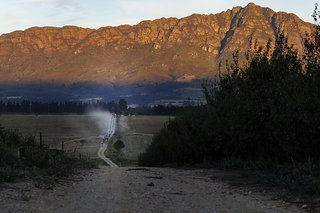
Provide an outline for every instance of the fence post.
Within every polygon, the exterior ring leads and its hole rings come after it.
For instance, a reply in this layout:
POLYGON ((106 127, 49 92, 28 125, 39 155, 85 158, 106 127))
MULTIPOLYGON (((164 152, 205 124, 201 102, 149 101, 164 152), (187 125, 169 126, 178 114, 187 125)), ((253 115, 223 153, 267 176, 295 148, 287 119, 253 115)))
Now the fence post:
POLYGON ((62 141, 61 146, 62 153, 64 153, 64 141, 62 141))
POLYGON ((40 137, 40 150, 42 147, 42 133, 41 131, 39 135, 40 137))
POLYGON ((22 148, 18 147, 17 150, 17 158, 20 159, 21 159, 21 154, 20 149, 22 148))

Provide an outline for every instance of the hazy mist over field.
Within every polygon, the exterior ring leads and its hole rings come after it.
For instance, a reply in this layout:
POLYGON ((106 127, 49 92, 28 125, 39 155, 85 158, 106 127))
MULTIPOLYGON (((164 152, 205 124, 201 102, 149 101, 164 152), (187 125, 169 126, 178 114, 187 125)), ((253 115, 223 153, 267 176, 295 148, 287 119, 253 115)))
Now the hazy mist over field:
POLYGON ((99 128, 100 132, 100 137, 103 137, 106 133, 108 129, 112 128, 111 125, 113 124, 112 121, 114 119, 115 119, 113 114, 107 111, 97 110, 93 110, 95 111, 90 111, 87 113, 90 117, 90 119, 91 119, 96 123, 99 128))

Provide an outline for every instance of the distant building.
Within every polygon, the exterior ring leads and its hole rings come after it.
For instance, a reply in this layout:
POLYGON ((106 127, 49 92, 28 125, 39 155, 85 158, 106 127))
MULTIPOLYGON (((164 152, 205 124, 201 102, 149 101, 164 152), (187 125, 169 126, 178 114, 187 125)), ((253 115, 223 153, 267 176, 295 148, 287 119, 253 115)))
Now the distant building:
POLYGON ((87 98, 81 99, 78 101, 85 103, 89 103, 94 104, 102 101, 104 99, 102 97, 99 97, 95 98, 87 98))
POLYGON ((181 107, 187 105, 186 100, 180 99, 164 99, 162 100, 157 100, 152 103, 149 104, 150 107, 159 106, 157 105, 164 106, 172 106, 181 107))
POLYGON ((130 108, 134 108, 132 109, 139 107, 139 105, 137 104, 130 104, 126 107, 130 108))
POLYGON ((192 106, 202 105, 206 102, 201 99, 160 99, 162 100, 157 100, 149 104, 149 107, 152 107, 160 105, 160 106, 164 106, 168 107, 173 106, 177 107, 192 106))

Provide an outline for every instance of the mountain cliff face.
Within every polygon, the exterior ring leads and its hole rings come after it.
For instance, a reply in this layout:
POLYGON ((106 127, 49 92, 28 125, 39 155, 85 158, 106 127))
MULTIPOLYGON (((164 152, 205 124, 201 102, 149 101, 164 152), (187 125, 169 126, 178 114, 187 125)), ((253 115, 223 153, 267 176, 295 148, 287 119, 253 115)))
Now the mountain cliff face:
POLYGON ((249 46, 250 39, 257 39, 260 44, 264 44, 270 39, 275 39, 276 28, 284 31, 288 36, 289 43, 293 44, 296 49, 302 52, 304 34, 313 31, 313 25, 302 21, 295 15, 282 12, 277 13, 270 9, 261 7, 251 3, 245 7, 237 7, 215 15, 201 15, 195 14, 181 19, 171 18, 163 18, 151 21, 145 21, 133 26, 126 25, 115 27, 103 27, 97 30, 70 26, 60 28, 52 27, 35 27, 22 31, 17 31, 0 36, 0 82, 18 82, 51 81, 67 83, 89 81, 104 83, 120 83, 172 81, 188 81, 194 79, 212 76, 217 72, 217 63, 231 57, 232 52, 237 50, 241 53, 245 53, 249 46))

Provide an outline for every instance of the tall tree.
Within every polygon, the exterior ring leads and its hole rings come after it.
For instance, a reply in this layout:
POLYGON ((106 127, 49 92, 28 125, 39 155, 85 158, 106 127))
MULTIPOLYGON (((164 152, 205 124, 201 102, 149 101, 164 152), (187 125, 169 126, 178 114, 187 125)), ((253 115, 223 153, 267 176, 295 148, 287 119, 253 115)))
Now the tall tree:
POLYGON ((124 113, 126 112, 127 108, 127 101, 124 99, 120 99, 118 105, 119 112, 123 114, 124 113))

